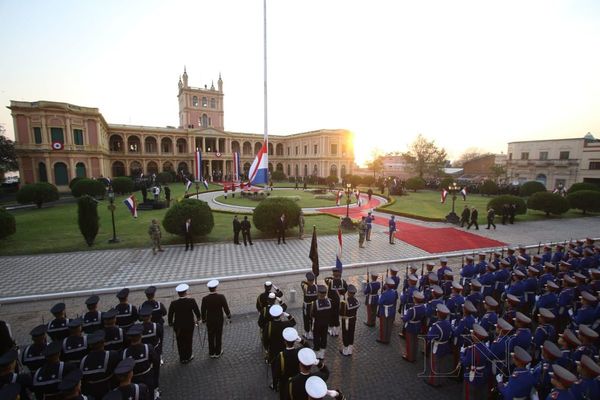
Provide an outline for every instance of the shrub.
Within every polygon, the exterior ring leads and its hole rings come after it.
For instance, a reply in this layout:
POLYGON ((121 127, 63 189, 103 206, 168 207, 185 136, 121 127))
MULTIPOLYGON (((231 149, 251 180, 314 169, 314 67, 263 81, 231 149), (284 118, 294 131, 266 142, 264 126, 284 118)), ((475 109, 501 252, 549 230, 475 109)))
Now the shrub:
POLYGON ((376 180, 373 176, 365 176, 361 178, 362 184, 366 186, 373 186, 376 180))
POLYGON ((584 190, 589 191, 600 191, 600 186, 597 185, 592 183, 584 182, 579 182, 581 183, 576 183, 571 186, 566 193, 570 194, 575 192, 584 190))
POLYGON ((123 177, 117 177, 112 180, 112 187, 114 192, 118 194, 128 194, 132 192, 134 188, 134 184, 133 180, 129 177, 121 176, 123 177))
POLYGON ((174 182, 175 172, 165 171, 160 173, 159 173, 156 178, 157 182, 161 184, 162 185, 174 182))
POLYGON ((110 180, 106 178, 102 177, 95 179, 103 184, 105 188, 109 186, 110 182, 110 180))
POLYGON ((545 212, 548 217, 551 214, 559 215, 568 211, 570 207, 568 200, 560 195, 544 191, 535 193, 529 197, 527 204, 528 208, 545 212))
POLYGON ((88 246, 92 246, 99 229, 99 219, 97 209, 98 202, 92 197, 88 195, 83 195, 78 200, 78 222, 79 228, 88 246))
POLYGON ((405 186, 407 190, 412 190, 415 192, 418 190, 426 188, 425 187, 425 180, 419 177, 414 177, 410 178, 406 181, 405 186))
POLYGON ((165 215, 162 223, 165 230, 172 234, 179 235, 183 235, 183 227, 187 219, 191 217, 192 234, 195 236, 204 236, 210 233, 214 226, 214 220, 212 212, 210 208, 206 202, 200 200, 187 198, 171 206, 165 215))
POLYGON ((338 199, 337 198, 337 194, 333 193, 327 193, 325 194, 319 194, 314 196, 315 199, 334 200, 338 199))
POLYGON ((600 211, 600 191, 596 190, 577 190, 567 195, 567 199, 571 207, 577 209, 582 210, 583 214, 586 214, 587 211, 600 211))
POLYGON ((361 177, 356 175, 351 175, 349 174, 344 177, 346 183, 349 183, 353 186, 351 187, 356 187, 361 184, 362 180, 362 178, 361 177))
POLYGON ((17 192, 16 199, 18 203, 22 204, 35 203, 39 209, 41 208, 43 203, 55 201, 59 199, 59 195, 56 186, 46 182, 37 182, 39 183, 29 184, 24 186, 17 192))
POLYGON ((275 233, 277 220, 282 214, 285 214, 287 218, 287 228, 289 229, 298 225, 298 216, 301 208, 292 200, 287 198, 280 198, 274 197, 263 200, 254 210, 253 215, 253 222, 257 229, 266 233, 275 233))
POLYGON ((103 197, 105 193, 105 187, 102 182, 86 178, 82 178, 75 183, 72 188, 72 193, 74 197, 78 198, 82 196, 87 195, 94 197, 103 197))
POLYGON ((541 182, 535 181, 529 181, 521 185, 519 189, 519 195, 522 197, 527 197, 533 195, 534 193, 541 192, 546 192, 546 187, 541 182))
POLYGON ((335 175, 329 175, 326 179, 326 183, 329 185, 333 184, 337 184, 338 182, 338 177, 335 175))
POLYGON ((69 186, 70 189, 73 189, 73 186, 79 181, 86 178, 80 177, 75 177, 70 181, 69 186))
POLYGON ((498 213, 502 212, 504 204, 516 204, 516 214, 525 214, 527 211, 527 206, 524 200, 518 196, 510 195, 501 195, 490 200, 487 205, 487 209, 492 208, 498 213))
POLYGON ((286 176, 284 172, 279 170, 276 170, 271 173, 271 177, 273 181, 284 181, 286 178, 286 176))
POLYGON ((498 186, 495 181, 489 180, 485 180, 480 187, 479 190, 482 195, 496 195, 498 192, 498 186))
POLYGON ((14 216, 3 208, 0 208, 0 239, 5 238, 15 233, 16 233, 16 221, 14 216))

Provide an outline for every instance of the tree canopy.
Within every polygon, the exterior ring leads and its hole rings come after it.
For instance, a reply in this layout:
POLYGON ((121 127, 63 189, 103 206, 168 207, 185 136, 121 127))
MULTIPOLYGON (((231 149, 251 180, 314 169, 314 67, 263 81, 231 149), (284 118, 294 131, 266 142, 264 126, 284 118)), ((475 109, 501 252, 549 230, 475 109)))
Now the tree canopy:
POLYGON ((15 149, 14 142, 6 137, 4 135, 5 131, 4 127, 0 124, 0 174, 10 171, 18 170, 18 166, 15 149))
POLYGON ((409 147, 408 151, 403 153, 403 157, 407 163, 411 166, 414 172, 421 178, 425 176, 435 176, 439 175, 440 171, 445 167, 447 155, 446 150, 437 146, 434 141, 430 141, 428 140, 420 134, 419 134, 413 143, 409 147))

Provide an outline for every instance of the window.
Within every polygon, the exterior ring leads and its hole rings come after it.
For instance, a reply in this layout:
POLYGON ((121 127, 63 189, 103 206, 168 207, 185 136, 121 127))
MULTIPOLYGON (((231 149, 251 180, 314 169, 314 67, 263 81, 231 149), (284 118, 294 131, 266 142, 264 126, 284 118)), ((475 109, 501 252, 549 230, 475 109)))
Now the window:
POLYGON ((208 116, 205 114, 203 114, 201 120, 201 126, 205 128, 208 127, 208 116))
POLYGON ((513 156, 512 153, 509 153, 509 156, 508 154, 509 158, 507 159, 512 160, 513 157, 511 156, 513 156))
POLYGON ((337 155, 337 144, 331 144, 331 155, 337 155))
MULTIPOLYGON (((289 157, 290 153, 290 147, 287 147, 287 154, 289 157)), ((288 174, 289 176, 289 173, 288 174)))
POLYGON ((42 137, 41 128, 39 127, 34 127, 34 143, 37 144, 41 144, 42 142, 42 137))
POLYGON ((589 169, 592 170, 600 170, 600 161, 593 161, 589 162, 589 169))
POLYGON ((80 162, 76 164, 76 176, 78 177, 85 178, 86 176, 86 171, 85 164, 84 164, 80 162))
POLYGON ((202 97, 202 107, 206 107, 208 106, 208 102, 206 97, 202 97))
POLYGON ((529 153, 527 152, 522 152, 521 155, 521 160, 528 160, 529 158, 529 153))
POLYGON ((198 107, 198 98, 197 96, 193 96, 192 101, 193 107, 198 107))
POLYGON ((318 145, 315 144, 314 147, 314 153, 315 155, 318 154, 318 145))
POLYGON ((53 142, 57 142, 64 143, 64 138, 63 129, 61 128, 50 128, 51 132, 51 141, 53 142))
POLYGON ((307 148, 309 147, 306 145, 304 145, 304 155, 307 155, 308 153, 307 148))
POLYGON ((216 102, 214 98, 211 98, 210 105, 211 108, 216 108, 216 102))
POLYGON ((548 160, 548 152, 546 151, 544 152, 540 152, 539 157, 540 160, 548 160))
POLYGON ((297 145, 295 148, 295 155, 298 155, 299 153, 299 149, 297 145))
POLYGON ((345 144, 342 144, 341 146, 341 150, 342 156, 345 156, 346 151, 346 147, 345 144))
POLYGON ((39 177, 39 181, 42 182, 47 182, 48 180, 47 176, 47 172, 45 163, 41 162, 38 165, 39 177))
POLYGON ((74 144, 77 145, 83 145, 83 130, 79 129, 75 129, 73 130, 74 144))
POLYGON ((569 158, 569 151, 561 151, 559 154, 559 159, 562 160, 568 160, 569 158))
POLYGON ((55 185, 59 186, 68 185, 69 182, 67 168, 66 164, 62 163, 63 162, 59 162, 54 165, 54 171, 55 185))

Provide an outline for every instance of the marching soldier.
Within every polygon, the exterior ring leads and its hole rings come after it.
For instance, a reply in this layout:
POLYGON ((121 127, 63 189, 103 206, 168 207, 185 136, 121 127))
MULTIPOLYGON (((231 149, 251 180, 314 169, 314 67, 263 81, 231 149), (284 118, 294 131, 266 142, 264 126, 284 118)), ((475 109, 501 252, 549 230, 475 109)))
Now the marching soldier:
POLYGON ((60 383, 58 387, 59 390, 63 399, 74 400, 88 400, 88 397, 82 394, 81 389, 81 380, 83 375, 81 370, 75 369, 67 375, 65 377, 60 383))
POLYGON ((171 303, 168 310, 168 324, 173 327, 173 332, 176 338, 179 357, 181 363, 186 364, 193 360, 192 346, 194 329, 201 317, 200 310, 195 299, 187 296, 189 285, 182 283, 175 288, 179 298, 171 303))
POLYGON ((165 306, 159 301, 155 300, 156 286, 150 286, 144 290, 147 300, 143 302, 140 308, 145 307, 151 307, 152 312, 152 316, 151 321, 159 324, 164 325, 164 318, 167 314, 167 310, 165 306))
POLYGON ((210 293, 202 299, 201 308, 202 323, 206 323, 206 327, 209 341, 209 353, 212 358, 218 358, 223 354, 222 345, 222 335, 224 319, 223 314, 227 317, 229 323, 231 323, 231 314, 225 296, 216 292, 219 284, 219 280, 210 280, 207 284, 210 293))
POLYGON ((69 336, 63 340, 62 356, 62 360, 66 362, 76 363, 78 365, 84 356, 88 354, 87 335, 82 335, 82 330, 83 320, 80 318, 76 318, 69 321, 68 325, 69 331, 69 336))
POLYGON ((427 314, 426 306, 424 304, 424 297, 422 293, 417 291, 413 293, 414 306, 406 310, 402 318, 405 325, 405 351, 402 357, 405 361, 414 362, 416 359, 418 345, 417 340, 418 335, 421 333, 423 323, 427 314))
POLYGON ((367 284, 364 289, 366 310, 367 314, 367 320, 363 323, 370 327, 374 327, 376 318, 379 298, 379 292, 381 288, 381 284, 378 280, 378 274, 375 272, 371 272, 370 276, 371 280, 367 284))
POLYGON ((123 359, 132 358, 135 362, 132 382, 145 384, 151 394, 154 394, 154 398, 159 398, 159 391, 160 359, 152 347, 152 346, 142 343, 143 326, 139 324, 135 324, 127 331, 127 335, 130 341, 129 347, 123 351, 123 359))
POLYGON ((67 325, 69 321, 66 317, 65 308, 65 303, 57 303, 52 307, 50 311, 53 315, 54 319, 48 323, 47 329, 47 333, 50 338, 54 341, 58 341, 60 342, 69 335, 68 327, 67 325))
POLYGON ((334 276, 325 278, 325 283, 328 288, 328 296, 331 301, 332 306, 331 319, 329 325, 329 334, 333 336, 338 336, 340 324, 339 314, 340 302, 342 297, 345 296, 348 286, 345 280, 341 278, 342 270, 336 267, 332 271, 334 276))
POLYGON ((475 266, 473 256, 466 256, 465 258, 467 263, 462 266, 460 273, 461 278, 460 278, 459 282, 466 290, 465 294, 469 294, 467 290, 470 286, 470 282, 476 276, 477 270, 475 266))
POLYGON ((58 389, 58 385, 66 375, 79 367, 72 363, 67 363, 60 361, 60 355, 62 347, 61 341, 52 341, 46 348, 44 352, 45 360, 44 365, 35 372, 33 376, 33 391, 37 398, 47 400, 58 400, 62 398, 58 389))
POLYGON ((395 321, 396 305, 398 298, 397 291, 393 288, 397 285, 392 278, 388 278, 386 282, 386 288, 380 296, 379 301, 378 314, 380 326, 379 335, 377 342, 389 345, 394 319, 395 321))
MULTIPOLYGON (((13 348, 0 355, 0 390, 10 384, 20 384, 20 400, 29 400, 30 398, 28 388, 31 387, 31 378, 30 374, 26 373, 19 374, 15 372, 18 358, 18 349, 13 348)), ((1 394, 0 393, 0 398, 4 399, 1 394)))
POLYGON ((478 254, 478 261, 476 265, 475 266, 476 272, 476 276, 480 277, 479 276, 484 274, 487 270, 487 266, 488 264, 486 260, 487 255, 485 253, 481 252, 479 253, 478 254))
POLYGON ((104 350, 105 332, 100 330, 88 336, 88 344, 90 347, 90 352, 81 360, 80 368, 83 373, 82 382, 82 392, 87 395, 93 396, 94 399, 102 399, 115 385, 114 371, 120 360, 119 353, 115 351, 104 350))
POLYGON ((496 333, 495 338, 490 345, 490 351, 492 355, 492 375, 499 373, 506 375, 508 374, 508 364, 506 366, 507 354, 510 350, 510 342, 511 338, 510 334, 514 328, 512 325, 502 318, 499 318, 496 327, 496 333))
POLYGON ((312 376, 307 379, 305 385, 305 389, 309 399, 312 400, 318 400, 323 399, 328 396, 337 400, 344 400, 345 398, 341 392, 337 390, 329 390, 325 381, 321 378, 317 376, 312 376))
POLYGON ((132 383, 136 362, 131 358, 124 358, 117 366, 114 372, 118 382, 118 387, 109 393, 103 400, 126 400, 130 399, 137 400, 149 400, 154 399, 154 396, 151 397, 148 387, 142 383, 132 383))
POLYGON ((587 355, 589 357, 595 359, 598 355, 598 348, 593 344, 597 342, 599 334, 589 327, 585 325, 581 324, 577 332, 578 334, 578 338, 581 342, 581 346, 578 347, 573 354, 572 359, 576 362, 580 360, 583 355, 587 355))
POLYGON ((551 383, 553 387, 551 392, 548 397, 553 400, 570 400, 574 398, 569 389, 577 380, 577 377, 572 373, 566 369, 557 364, 552 365, 553 374, 551 378, 551 383))
POLYGON ((503 377, 500 373, 496 377, 497 383, 498 381, 497 389, 504 399, 510 399, 529 398, 529 396, 535 383, 535 378, 531 371, 526 367, 532 360, 532 359, 528 352, 518 346, 516 346, 512 355, 513 362, 516 367, 511 374, 507 383, 503 383, 503 377))
POLYGON ((30 372, 34 372, 45 363, 44 351, 47 345, 47 338, 46 336, 47 326, 42 324, 35 327, 30 333, 33 343, 25 347, 22 353, 21 357, 22 364, 28 368, 30 372))
POLYGON ((463 287, 457 282, 452 282, 451 287, 451 293, 445 304, 450 311, 449 319, 451 323, 461 318, 462 313, 462 308, 465 300, 461 293, 462 293, 463 287))
POLYGON ((115 308, 117 311, 117 325, 122 329, 126 330, 134 324, 138 319, 138 315, 136 307, 128 303, 129 289, 125 288, 118 292, 116 296, 119 300, 119 304, 115 308))
POLYGON ((498 320, 498 316, 496 312, 498 306, 498 302, 491 296, 487 296, 484 301, 484 305, 486 312, 479 320, 479 324, 486 330, 491 338, 493 335, 498 320))
POLYGON ((517 311, 515 320, 516 332, 515 332, 511 341, 511 347, 518 346, 524 349, 529 352, 531 351, 532 341, 532 336, 531 331, 529 327, 531 323, 531 319, 522 313, 517 311))
POLYGON ((455 361, 458 362, 459 358, 459 350, 464 346, 465 336, 469 334, 473 328, 473 326, 476 322, 475 315, 477 311, 475 307, 471 302, 467 300, 463 305, 463 309, 462 311, 463 315, 462 319, 454 321, 453 330, 454 353, 455 361))
POLYGON ((591 358, 586 355, 583 355, 580 362, 577 362, 580 379, 569 389, 576 399, 596 399, 600 398, 600 382, 597 377, 600 376, 600 366, 591 358))
POLYGON ((538 363, 532 371, 535 379, 537 391, 540 399, 546 399, 552 388, 551 381, 552 372, 550 367, 554 364, 558 364, 564 366, 564 362, 561 362, 562 358, 562 353, 556 344, 550 341, 545 341, 541 350, 541 358, 538 363))
POLYGON ((477 280, 482 284, 482 289, 481 293, 484 298, 488 296, 494 296, 495 285, 496 281, 496 277, 495 272, 496 268, 493 263, 488 263, 484 270, 477 280))
POLYGON ((339 351, 345 356, 351 356, 353 352, 353 347, 357 313, 360 303, 355 296, 357 290, 354 285, 349 285, 347 292, 348 296, 346 300, 342 300, 340 307, 340 314, 342 325, 342 337, 343 349, 339 351))
POLYGON ((313 343, 314 351, 319 359, 323 359, 325 350, 327 346, 327 329, 330 319, 331 321, 332 307, 332 303, 328 297, 327 299, 327 287, 323 285, 318 285, 318 299, 312 303, 311 316, 313 320, 313 343))
POLYGON ((451 268, 447 266, 448 260, 446 257, 440 259, 440 267, 436 272, 438 276, 438 281, 442 281, 444 279, 446 271, 448 271, 452 272, 451 268))
MULTIPOLYGON (((267 324, 263 332, 263 342, 267 351, 266 360, 271 365, 274 359, 285 347, 284 339, 282 334, 285 328, 296 326, 296 322, 293 316, 283 311, 282 307, 279 305, 273 305, 269 311, 272 318, 267 324)), ((276 387, 274 384, 272 389, 276 387)))
POLYGON ((285 399, 296 400, 308 400, 308 396, 305 387, 306 381, 312 376, 317 376, 326 381, 330 374, 329 370, 322 359, 318 359, 314 351, 308 348, 303 348, 298 353, 299 368, 300 372, 289 379, 285 392, 286 394, 285 399), (311 372, 312 366, 316 366, 320 370, 316 372, 311 372))
POLYGON ((272 389, 280 392, 280 399, 285 399, 286 395, 285 388, 289 379, 299 373, 298 353, 302 347, 308 347, 308 343, 304 341, 300 338, 296 329, 289 327, 284 329, 282 335, 285 342, 285 347, 274 359, 272 365, 271 363, 273 380, 272 389))
POLYGON ((427 343, 427 350, 430 355, 430 362, 426 363, 429 370, 428 377, 426 382, 435 387, 440 386, 440 376, 445 376, 452 371, 453 367, 451 366, 452 354, 450 342, 452 335, 452 329, 450 323, 447 318, 451 311, 443 304, 436 305, 437 321, 430 327, 426 337, 427 343))
POLYGON ((312 328, 312 319, 310 314, 310 310, 312 306, 313 301, 317 299, 318 295, 317 290, 317 285, 314 283, 315 279, 314 273, 310 272, 306 272, 306 280, 301 282, 301 286, 303 293, 303 308, 302 308, 304 335, 303 333, 304 338, 309 339, 313 339, 312 328))
POLYGON ((99 296, 95 295, 91 295, 85 302, 88 311, 84 314, 83 319, 83 330, 85 334, 89 334, 101 329, 102 329, 102 322, 101 313, 98 309, 99 296))
POLYGON ((141 324, 143 329, 142 336, 142 343, 150 345, 152 347, 162 361, 162 344, 164 336, 163 326, 161 324, 151 321, 152 315, 152 309, 148 306, 143 306, 139 311, 139 316, 143 319, 141 324))
POLYGON ((490 358, 489 350, 484 342, 488 337, 488 333, 479 325, 474 323, 471 336, 472 342, 461 354, 461 363, 464 371, 463 380, 463 393, 466 400, 470 399, 485 400, 488 398, 488 390, 490 374, 489 360, 490 358))
POLYGON ((558 345, 559 345, 561 349, 563 362, 561 365, 571 371, 576 371, 576 366, 575 362, 573 358, 573 354, 578 347, 582 345, 581 341, 580 341, 570 329, 565 329, 563 333, 559 335, 558 345))
POLYGON ((117 311, 114 309, 110 309, 110 310, 102 314, 102 318, 104 326, 105 340, 105 350, 112 350, 120 352, 124 348, 125 340, 125 334, 122 328, 118 327, 116 324, 116 319, 117 311))

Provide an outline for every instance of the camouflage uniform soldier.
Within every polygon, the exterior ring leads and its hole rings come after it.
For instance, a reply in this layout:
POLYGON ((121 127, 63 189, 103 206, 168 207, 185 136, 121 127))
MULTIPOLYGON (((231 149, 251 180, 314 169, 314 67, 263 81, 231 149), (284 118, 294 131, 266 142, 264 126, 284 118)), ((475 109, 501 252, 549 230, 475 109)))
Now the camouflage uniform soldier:
POLYGON ((161 252, 165 251, 161 247, 160 241, 161 237, 161 232, 160 227, 157 220, 152 218, 152 222, 148 230, 148 234, 150 235, 152 242, 152 246, 153 254, 156 254, 157 250, 161 252))

